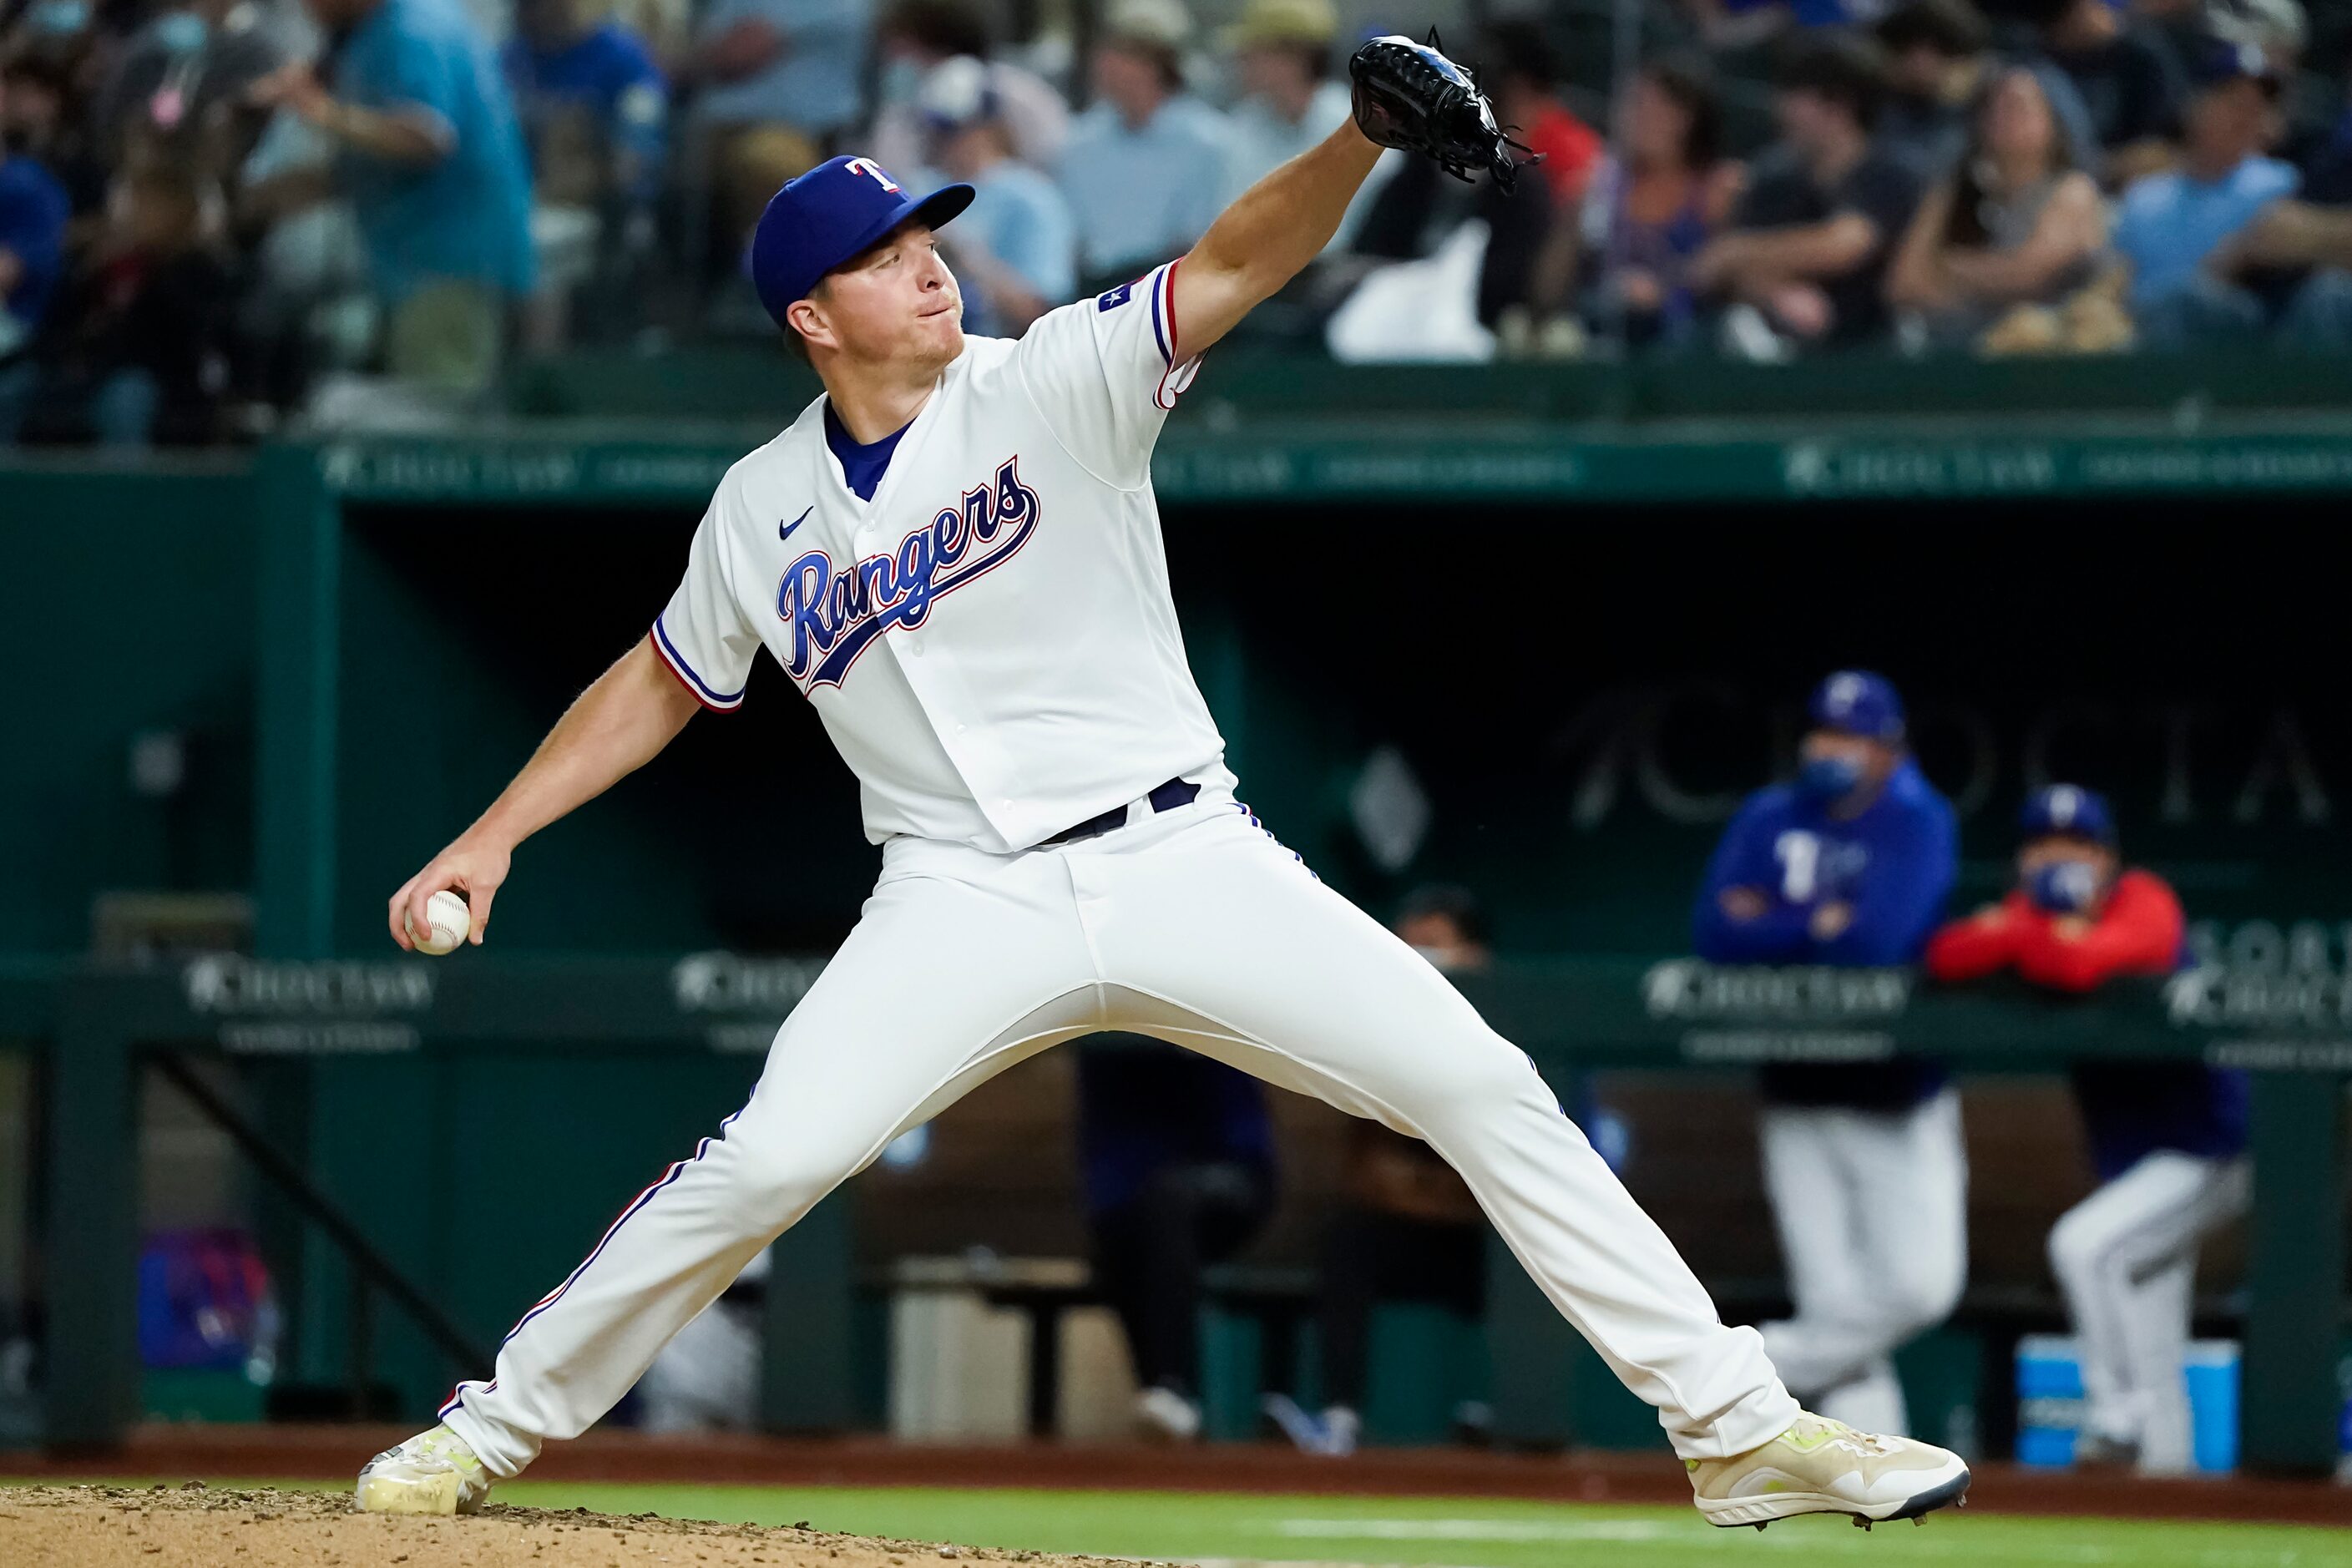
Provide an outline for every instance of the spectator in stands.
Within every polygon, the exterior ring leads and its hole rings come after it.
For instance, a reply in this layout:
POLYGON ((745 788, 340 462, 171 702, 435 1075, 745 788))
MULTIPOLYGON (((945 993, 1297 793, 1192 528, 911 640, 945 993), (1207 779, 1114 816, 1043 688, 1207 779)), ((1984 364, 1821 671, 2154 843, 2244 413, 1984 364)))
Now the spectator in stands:
POLYGON ((1109 11, 1091 66, 1097 101, 1076 121, 1059 170, 1060 184, 1079 225, 1081 292, 1113 286, 1190 248, 1233 193, 1231 133, 1223 117, 1185 91, 1180 54, 1192 31, 1192 21, 1180 0, 1119 0, 1109 11))
POLYGON ((2306 345, 2342 344, 2352 329, 2352 215, 2298 200, 2299 176, 2291 165, 2264 154, 2280 85, 2259 47, 2212 40, 2200 53, 2179 166, 2137 181, 2125 194, 2114 228, 2116 250, 2131 268, 2130 302, 2143 336, 2152 346, 2175 347, 2261 331, 2275 314, 2286 340, 2306 345))
POLYGON ((2184 7, 2190 30, 2182 41, 2192 47, 2205 37, 2217 37, 2231 43, 2252 43, 2263 49, 2274 72, 2290 83, 2300 68, 2309 37, 2308 20, 2298 0, 2209 0, 2184 7))
POLYGON ((457 393, 477 393, 489 384, 506 336, 509 305, 530 291, 533 268, 529 232, 530 187, 524 151, 509 94, 488 42, 455 0, 307 0, 312 14, 329 34, 341 37, 331 89, 304 63, 285 67, 252 89, 257 101, 284 106, 334 146, 331 165, 284 174, 248 193, 249 205, 264 218, 274 218, 337 195, 348 201, 363 240, 373 283, 385 306, 384 361, 393 376, 457 393))
POLYGON ((1740 50, 1764 43, 1787 28, 1838 28, 1864 22, 1874 9, 1867 0, 1686 0, 1686 5, 1708 48, 1715 51, 1740 50))
MULTIPOLYGON (((1339 32, 1339 20, 1330 0, 1252 0, 1229 35, 1242 95, 1232 114, 1233 181, 1243 187, 1323 140, 1351 115, 1350 92, 1344 83, 1331 79, 1332 57, 1339 32)), ((1342 243, 1351 226, 1344 224, 1335 244, 1342 243)))
POLYGON ((1585 317, 1600 331, 1622 330, 1625 342, 1637 346, 1682 342, 1696 322, 1699 304, 1689 272, 1692 260, 1728 220, 1743 184, 1744 170, 1722 153, 1723 119, 1719 97, 1703 63, 1667 60, 1645 65, 1633 82, 1625 112, 1624 159, 1604 158, 1580 212, 1577 261, 1557 270, 1548 258, 1538 304, 1547 310, 1562 296, 1569 277, 1582 277, 1585 317))
POLYGON ((2101 182, 2112 190, 2171 163, 2173 140, 2180 133, 2185 85, 2179 61, 2163 36, 2105 0, 2035 0, 2042 44, 2052 61, 2074 82, 2090 113, 2092 126, 2105 156, 2101 182))
POLYGON ((598 272, 621 279, 637 273, 656 243, 655 216, 665 170, 668 112, 668 87, 646 44, 609 15, 599 16, 588 0, 518 0, 516 34, 503 50, 502 62, 531 155, 533 182, 532 239, 540 274, 532 314, 532 337, 541 346, 552 346, 565 337, 571 293, 598 272))
POLYGON ((782 183, 823 161, 833 140, 861 120, 872 17, 871 0, 711 0, 698 11, 692 42, 672 71, 679 90, 693 92, 690 113, 698 137, 693 162, 705 188, 712 192, 718 256, 730 268, 764 206, 782 183))
POLYGON ((111 174, 89 128, 91 120, 70 62, 37 50, 11 57, 0 51, 0 145, 17 156, 38 163, 65 190, 76 220, 96 216, 104 206, 111 174))
POLYGON ((996 57, 992 40, 982 16, 965 0, 899 0, 882 17, 876 43, 883 62, 876 118, 864 147, 884 168, 912 169, 922 165, 927 154, 927 132, 915 99, 919 87, 931 68, 959 56, 985 61, 1000 119, 1017 160, 1050 174, 1058 168, 1069 131, 1070 114, 1060 92, 1035 72, 996 57))
POLYGON ((2127 345, 2130 331, 2110 290, 2089 290, 2106 256, 2106 219, 2103 198, 2093 177, 2074 165, 2038 73, 2015 65, 2000 71, 1979 94, 1969 143, 1948 174, 1932 186, 1896 252, 1887 282, 1890 302, 1921 321, 1929 342, 1939 345, 2024 346, 2030 341, 2048 349, 2116 349, 2127 345))
POLYGON ((1884 336, 1888 319, 1881 290, 1885 267, 1919 199, 1920 179, 1906 163, 1876 148, 1870 133, 1885 88, 1883 60, 1873 43, 1849 32, 1815 32, 1795 41, 1780 61, 1775 106, 1783 138, 1758 162, 1727 232, 1710 240, 1690 262, 1689 276, 1694 289, 1724 303, 1727 345, 1751 357, 1780 358, 1795 345, 1851 346, 1884 336))
MULTIPOLYGON (((69 202, 64 188, 40 162, 16 150, 16 136, 0 142, 0 445, 14 443, 24 413, 37 383, 38 371, 31 353, 60 278, 69 202)), ((13 78, 0 75, 0 124, 5 124, 13 78)))
POLYGON ((2283 87, 2279 109, 2280 124, 2273 143, 2282 155, 2300 164, 2329 134, 2342 105, 2341 87, 2304 68, 2310 26, 2299 0, 2208 0, 2191 11, 2199 26, 2189 36, 2173 40, 2183 60, 2193 59, 2207 37, 2231 43, 2252 43, 2263 49, 2283 87))
POLYGON ((977 194, 956 225, 940 235, 963 292, 965 331, 980 335, 1017 336, 1042 312, 1074 297, 1076 230, 1069 210, 1054 182, 1012 155, 1012 137, 986 64, 971 56, 940 63, 926 79, 917 99, 933 135, 931 164, 950 179, 971 184, 977 194))
POLYGON ((1875 130, 1882 147, 1907 158, 1930 179, 1948 174, 1967 146, 1972 128, 1972 114, 1997 72, 2021 68, 2033 72, 2073 165, 2095 171, 2100 166, 2100 151, 2088 112, 2071 79, 2043 58, 2004 61, 1991 50, 1991 29, 1969 0, 1906 0, 1880 19, 1874 31, 1888 58, 1890 89, 1875 130))
POLYGON ((2295 152, 2302 176, 2301 195, 2314 204, 2333 206, 2352 206, 2352 56, 2347 56, 2345 82, 2340 89, 2340 107, 2328 123, 2314 131, 2295 152))
MULTIPOLYGON (((1906 1431, 1906 1409, 1890 1357, 1900 1345, 1945 1319, 1964 1285, 1966 1167, 1958 1097, 1938 1063, 1901 1061, 1769 1066, 1760 1071, 1764 1179, 1782 1246, 1795 1315, 1761 1328, 1773 1365, 1806 1407, 1871 1431, 1906 1431)), ((1893 686, 1874 673, 1839 671, 1816 690, 1795 780, 1752 795, 1729 825, 1712 859, 1694 914, 1697 956, 1721 963, 1880 966, 1915 962, 1936 926, 1956 876, 1955 814, 1909 757, 1904 709, 1893 686)))
POLYGON ((247 100, 247 89, 284 65, 288 51, 259 7, 238 0, 186 0, 156 12, 121 47, 91 105, 89 125, 96 149, 113 169, 152 148, 172 162, 217 173, 235 168, 252 151, 266 121, 247 100))
MULTIPOLYGON (((1370 1121, 1354 1120, 1348 1126, 1344 1198, 1325 1236, 1318 1319, 1324 1409, 1311 1415, 1286 1394, 1268 1394, 1264 1409, 1298 1448, 1337 1458, 1354 1452, 1360 1432, 1373 1310, 1382 1300, 1426 1300, 1475 1321, 1484 1314, 1486 1226, 1475 1199, 1454 1172, 1423 1142, 1390 1131, 1370 1121)), ((1408 898, 1394 926, 1399 935, 1443 972, 1476 973, 1491 963, 1483 910, 1465 889, 1432 886, 1408 898)))
POLYGON ((1483 58, 1492 62, 1482 74, 1481 84, 1491 95, 1497 121, 1543 160, 1538 167, 1550 191, 1554 211, 1572 218, 1605 149, 1601 138, 1573 113, 1559 95, 1559 60, 1541 26, 1531 21, 1494 23, 1487 30, 1483 58))
POLYGON ((1276 1170, 1271 1122, 1258 1081, 1206 1058, 1142 1037, 1102 1036, 1077 1045, 1078 1134, 1084 1187, 1097 1279, 1125 1329, 1139 1390, 1135 1416, 1146 1436, 1189 1442, 1200 1434, 1198 1323, 1203 1268, 1239 1252, 1261 1229, 1275 1203, 1276 1170))
MULTIPOLYGON (((2076 1063, 2073 1083, 2102 1185, 2057 1222, 2048 1249, 2077 1334, 2085 1399, 2077 1458, 2136 1463, 2147 1474, 2178 1474, 2194 1468, 2183 1367, 2198 1247, 2203 1237, 2242 1215, 2249 1200, 2246 1075, 2187 1061, 2101 1061, 2076 1063)), ((2165 976, 2187 963, 2182 909, 2171 888, 2149 870, 2122 868, 2111 811, 2098 794, 2063 784, 2034 792, 2023 810, 2017 885, 2004 900, 1938 931, 1926 954, 1936 979, 1961 983, 2009 970, 2031 985, 2069 995, 2086 994, 2122 978, 2165 976)))
POLYGON ((218 435, 217 405, 227 381, 228 334, 235 286, 216 237, 218 203, 208 181, 190 166, 150 159, 121 174, 105 228, 82 257, 60 300, 42 396, 45 433, 116 447, 203 444, 218 435))

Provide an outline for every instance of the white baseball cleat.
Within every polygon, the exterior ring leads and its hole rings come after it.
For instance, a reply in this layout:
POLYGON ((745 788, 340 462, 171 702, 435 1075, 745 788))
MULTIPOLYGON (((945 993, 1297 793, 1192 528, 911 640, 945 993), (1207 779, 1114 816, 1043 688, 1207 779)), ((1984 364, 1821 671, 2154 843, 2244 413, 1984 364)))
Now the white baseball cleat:
POLYGON ((446 1426, 437 1426, 376 1456, 359 1473, 355 1494, 356 1510, 364 1512, 446 1516, 477 1511, 486 1499, 492 1479, 471 1447, 446 1426))
POLYGON ((1751 1525, 1759 1530, 1771 1521, 1808 1512, 1851 1514, 1864 1529, 1880 1521, 1913 1519, 1948 1504, 1964 1505, 1971 1473, 1958 1454, 1908 1438, 1867 1434, 1811 1413, 1802 1413, 1791 1426, 1768 1444, 1729 1458, 1685 1461, 1697 1507, 1711 1523, 1722 1527, 1751 1525))

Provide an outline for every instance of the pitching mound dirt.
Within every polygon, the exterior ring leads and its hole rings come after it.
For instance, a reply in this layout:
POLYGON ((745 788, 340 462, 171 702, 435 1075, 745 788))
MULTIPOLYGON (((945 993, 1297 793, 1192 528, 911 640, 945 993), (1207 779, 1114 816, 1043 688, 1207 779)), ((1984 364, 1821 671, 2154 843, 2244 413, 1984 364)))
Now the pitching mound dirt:
POLYGON ((1099 1560, 889 1541, 818 1531, 491 1505, 478 1515, 451 1520, 396 1518, 352 1513, 347 1494, 209 1489, 191 1481, 179 1489, 63 1486, 0 1489, 0 1563, 12 1568, 646 1568, 660 1563, 687 1568, 960 1568, 1015 1563, 1039 1568, 1107 1568, 1099 1560))

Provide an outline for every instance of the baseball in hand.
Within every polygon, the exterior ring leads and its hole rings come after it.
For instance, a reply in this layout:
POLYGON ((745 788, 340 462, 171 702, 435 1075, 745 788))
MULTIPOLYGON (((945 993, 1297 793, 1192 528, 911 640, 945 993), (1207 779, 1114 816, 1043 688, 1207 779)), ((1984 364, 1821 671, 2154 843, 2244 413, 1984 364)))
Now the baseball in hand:
POLYGON ((466 900, 454 891, 445 889, 433 893, 427 902, 429 931, 419 932, 412 916, 404 916, 404 921, 417 951, 434 956, 446 955, 467 942, 471 934, 470 909, 466 900))

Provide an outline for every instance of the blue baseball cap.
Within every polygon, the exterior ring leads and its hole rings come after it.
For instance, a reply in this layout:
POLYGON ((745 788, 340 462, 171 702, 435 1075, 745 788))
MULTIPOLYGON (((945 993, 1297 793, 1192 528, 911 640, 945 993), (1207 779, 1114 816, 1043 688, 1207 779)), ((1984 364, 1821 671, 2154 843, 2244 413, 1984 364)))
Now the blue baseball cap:
POLYGON ((972 185, 950 184, 918 201, 870 158, 835 157, 786 183, 769 202, 753 234, 748 261, 750 275, 762 305, 779 327, 786 327, 786 310, 814 289, 826 274, 868 249, 903 224, 915 221, 937 229, 962 212, 975 196, 972 185))
POLYGON ((2068 837, 2112 847, 2116 840, 2112 815, 2105 799, 2098 793, 2074 785, 2063 784, 2044 786, 2029 796, 2020 816, 2021 836, 2029 840, 2051 837, 2068 837))
POLYGON ((1900 697, 1886 678, 1869 671, 1841 670, 1827 677, 1814 691, 1808 711, 1815 727, 1892 744, 1901 744, 1906 733, 1906 714, 1900 697))

